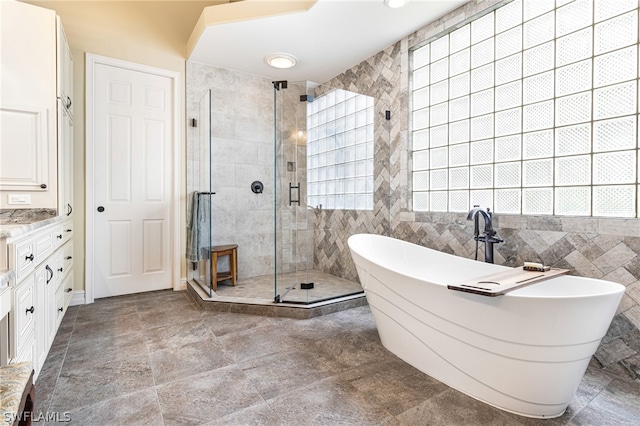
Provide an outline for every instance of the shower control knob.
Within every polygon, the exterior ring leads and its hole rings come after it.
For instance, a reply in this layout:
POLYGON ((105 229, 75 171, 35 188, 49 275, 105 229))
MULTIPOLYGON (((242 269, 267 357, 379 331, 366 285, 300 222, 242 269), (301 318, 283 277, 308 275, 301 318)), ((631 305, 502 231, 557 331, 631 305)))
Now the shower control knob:
POLYGON ((262 182, 258 181, 254 181, 253 183, 252 181, 251 188, 252 192, 256 194, 259 194, 263 192, 264 186, 262 182))
POLYGON ((99 206, 97 209, 98 212, 104 212, 105 208, 103 206, 99 206))

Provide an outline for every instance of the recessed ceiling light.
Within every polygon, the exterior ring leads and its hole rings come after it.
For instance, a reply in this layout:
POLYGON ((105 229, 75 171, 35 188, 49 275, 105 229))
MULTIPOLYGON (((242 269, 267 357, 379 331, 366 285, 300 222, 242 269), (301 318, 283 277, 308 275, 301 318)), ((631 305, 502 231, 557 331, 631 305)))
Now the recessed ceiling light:
POLYGON ((276 54, 272 54, 265 57, 264 59, 267 64, 275 68, 284 69, 291 68, 296 65, 297 61, 295 57, 291 55, 284 53, 278 53, 276 54))
POLYGON ((392 8, 399 8, 404 6, 408 1, 409 0, 384 0, 384 3, 387 7, 392 8))

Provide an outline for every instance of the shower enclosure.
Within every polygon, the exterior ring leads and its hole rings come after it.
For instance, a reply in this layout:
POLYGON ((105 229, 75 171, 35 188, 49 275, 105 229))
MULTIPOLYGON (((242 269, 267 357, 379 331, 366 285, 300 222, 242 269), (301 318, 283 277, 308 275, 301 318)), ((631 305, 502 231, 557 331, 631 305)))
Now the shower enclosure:
MULTIPOLYGON (((198 118, 189 121, 188 170, 189 208, 188 246, 199 255, 188 257, 189 278, 205 290, 211 299, 232 298, 236 301, 309 304, 363 293, 354 273, 345 273, 345 268, 353 268, 347 251, 335 249, 349 238, 336 225, 336 218, 345 219, 344 211, 351 218, 359 217, 357 211, 374 211, 377 203, 385 205, 381 212, 389 212, 387 190, 376 193, 376 184, 389 185, 388 168, 375 169, 375 144, 389 144, 388 113, 383 103, 370 97, 322 85, 312 85, 307 82, 271 81, 253 76, 244 76, 241 85, 229 78, 225 84, 212 85, 200 100, 198 118), (238 283, 233 287, 230 281, 213 282, 210 246, 238 244, 238 283)), ((218 271, 229 270, 229 258, 222 258, 217 266, 218 271)))

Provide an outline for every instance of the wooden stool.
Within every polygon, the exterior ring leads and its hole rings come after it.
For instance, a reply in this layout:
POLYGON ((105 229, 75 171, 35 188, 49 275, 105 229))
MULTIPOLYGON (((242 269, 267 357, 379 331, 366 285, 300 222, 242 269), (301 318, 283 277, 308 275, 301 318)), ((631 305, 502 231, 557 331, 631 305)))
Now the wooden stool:
POLYGON ((32 363, 27 361, 8 365, 0 367, 0 411, 1 415, 0 420, 0 424, 27 425, 32 425, 33 412, 35 405, 35 387, 33 383, 33 370, 32 363))
POLYGON ((233 286, 236 286, 237 274, 237 244, 230 245, 210 246, 211 258, 213 291, 217 290, 217 282, 230 279, 233 286), (217 272, 217 261, 220 256, 230 256, 229 261, 229 271, 223 272, 217 272))

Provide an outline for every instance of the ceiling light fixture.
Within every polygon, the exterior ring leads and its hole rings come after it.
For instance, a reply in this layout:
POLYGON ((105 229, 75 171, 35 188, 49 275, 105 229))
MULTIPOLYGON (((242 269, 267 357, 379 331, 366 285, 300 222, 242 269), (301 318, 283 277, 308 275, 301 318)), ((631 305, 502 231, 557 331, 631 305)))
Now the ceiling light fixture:
POLYGON ((409 1, 407 0, 384 0, 384 3, 387 7, 392 8, 399 8, 404 6, 409 1))
POLYGON ((272 54, 265 57, 264 59, 267 64, 275 68, 284 69, 291 68, 296 65, 297 61, 295 57, 289 54, 283 53, 275 53, 277 54, 272 54))

